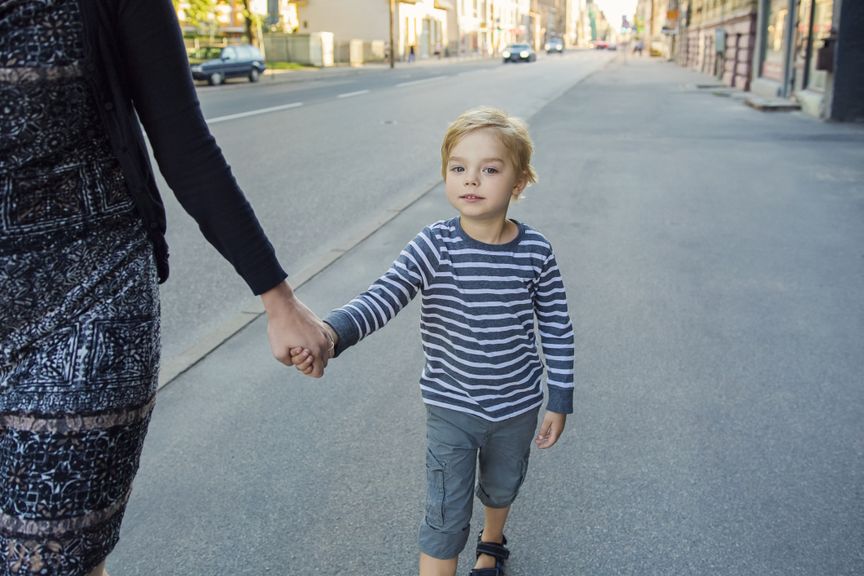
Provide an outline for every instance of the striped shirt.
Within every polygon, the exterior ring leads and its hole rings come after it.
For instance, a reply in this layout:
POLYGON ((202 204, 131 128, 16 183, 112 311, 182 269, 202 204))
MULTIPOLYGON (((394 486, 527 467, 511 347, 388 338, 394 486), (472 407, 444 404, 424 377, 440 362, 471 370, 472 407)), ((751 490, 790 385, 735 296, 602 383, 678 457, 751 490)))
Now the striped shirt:
POLYGON ((543 404, 543 366, 535 337, 538 330, 546 367, 549 411, 572 413, 574 378, 574 338, 563 283, 550 243, 537 231, 517 221, 519 233, 512 242, 495 246, 474 240, 462 230, 458 217, 426 226, 402 251, 388 271, 348 304, 331 312, 325 320, 339 334, 336 355, 385 325, 420 291, 422 295, 420 330, 426 362, 419 382, 424 403, 469 413, 494 422, 514 417, 543 404))

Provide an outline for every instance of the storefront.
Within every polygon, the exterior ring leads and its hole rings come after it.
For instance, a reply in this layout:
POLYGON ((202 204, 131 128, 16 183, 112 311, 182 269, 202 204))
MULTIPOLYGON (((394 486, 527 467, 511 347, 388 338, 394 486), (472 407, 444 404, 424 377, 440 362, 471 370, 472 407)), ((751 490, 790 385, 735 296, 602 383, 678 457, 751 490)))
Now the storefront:
POLYGON ((860 118, 864 111, 861 103, 864 80, 864 44, 861 33, 852 24, 864 17, 864 3, 859 0, 760 0, 757 28, 757 40, 753 68, 755 73, 751 88, 753 92, 763 97, 792 99, 798 102, 804 111, 817 117, 843 119, 860 118))

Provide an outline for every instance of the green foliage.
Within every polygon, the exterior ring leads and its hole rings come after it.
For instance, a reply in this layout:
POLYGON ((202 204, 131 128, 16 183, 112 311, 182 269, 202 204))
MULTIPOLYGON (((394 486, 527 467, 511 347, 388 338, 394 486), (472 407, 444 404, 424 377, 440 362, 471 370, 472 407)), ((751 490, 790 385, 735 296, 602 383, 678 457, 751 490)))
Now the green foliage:
MULTIPOLYGON (((186 0, 186 6, 184 6, 185 18, 185 22, 190 25, 200 28, 206 27, 210 22, 214 14, 214 9, 217 3, 217 0, 186 0)), ((172 0, 176 11, 179 8, 180 0, 172 0)))

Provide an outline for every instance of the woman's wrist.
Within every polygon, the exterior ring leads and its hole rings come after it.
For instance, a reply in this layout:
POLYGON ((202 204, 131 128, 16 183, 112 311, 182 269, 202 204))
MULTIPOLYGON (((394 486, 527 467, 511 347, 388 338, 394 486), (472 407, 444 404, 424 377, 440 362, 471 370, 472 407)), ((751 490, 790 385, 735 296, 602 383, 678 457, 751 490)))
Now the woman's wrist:
POLYGON ((263 305, 268 314, 272 314, 277 309, 287 303, 295 301, 295 296, 293 290, 287 281, 283 281, 260 295, 263 305))

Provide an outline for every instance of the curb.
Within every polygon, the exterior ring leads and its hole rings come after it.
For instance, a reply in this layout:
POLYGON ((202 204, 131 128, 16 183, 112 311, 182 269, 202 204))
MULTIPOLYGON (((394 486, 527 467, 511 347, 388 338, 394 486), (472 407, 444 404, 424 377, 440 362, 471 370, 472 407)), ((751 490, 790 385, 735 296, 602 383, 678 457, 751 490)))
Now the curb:
MULTIPOLYGON (((172 358, 160 366, 157 391, 162 389, 201 361, 227 341, 257 319, 266 313, 259 298, 251 297, 241 306, 239 311, 215 329, 205 334, 194 344, 180 354, 172 358)), ((343 246, 331 248, 328 252, 296 273, 288 276, 287 280, 296 292, 320 273, 335 263, 346 253, 353 249, 407 209, 440 186, 441 182, 437 182, 415 196, 407 198, 401 206, 390 208, 376 215, 352 237, 348 238, 343 246)))
MULTIPOLYGON (((233 316, 216 328, 200 337, 197 342, 180 354, 175 356, 160 366, 157 391, 162 389, 201 361, 227 341, 257 319, 266 313, 259 298, 250 297, 233 316)), ((296 292, 316 276, 335 263, 344 255, 442 184, 440 179, 414 196, 410 196, 400 205, 389 208, 374 216, 370 220, 358 233, 346 240, 343 246, 331 248, 328 252, 296 273, 288 276, 287 280, 296 292)), ((564 93, 585 82, 604 70, 619 59, 613 58, 596 70, 589 73, 574 84, 551 98, 550 102, 560 98, 564 93)), ((531 115, 536 114, 538 110, 534 110, 531 115)))

